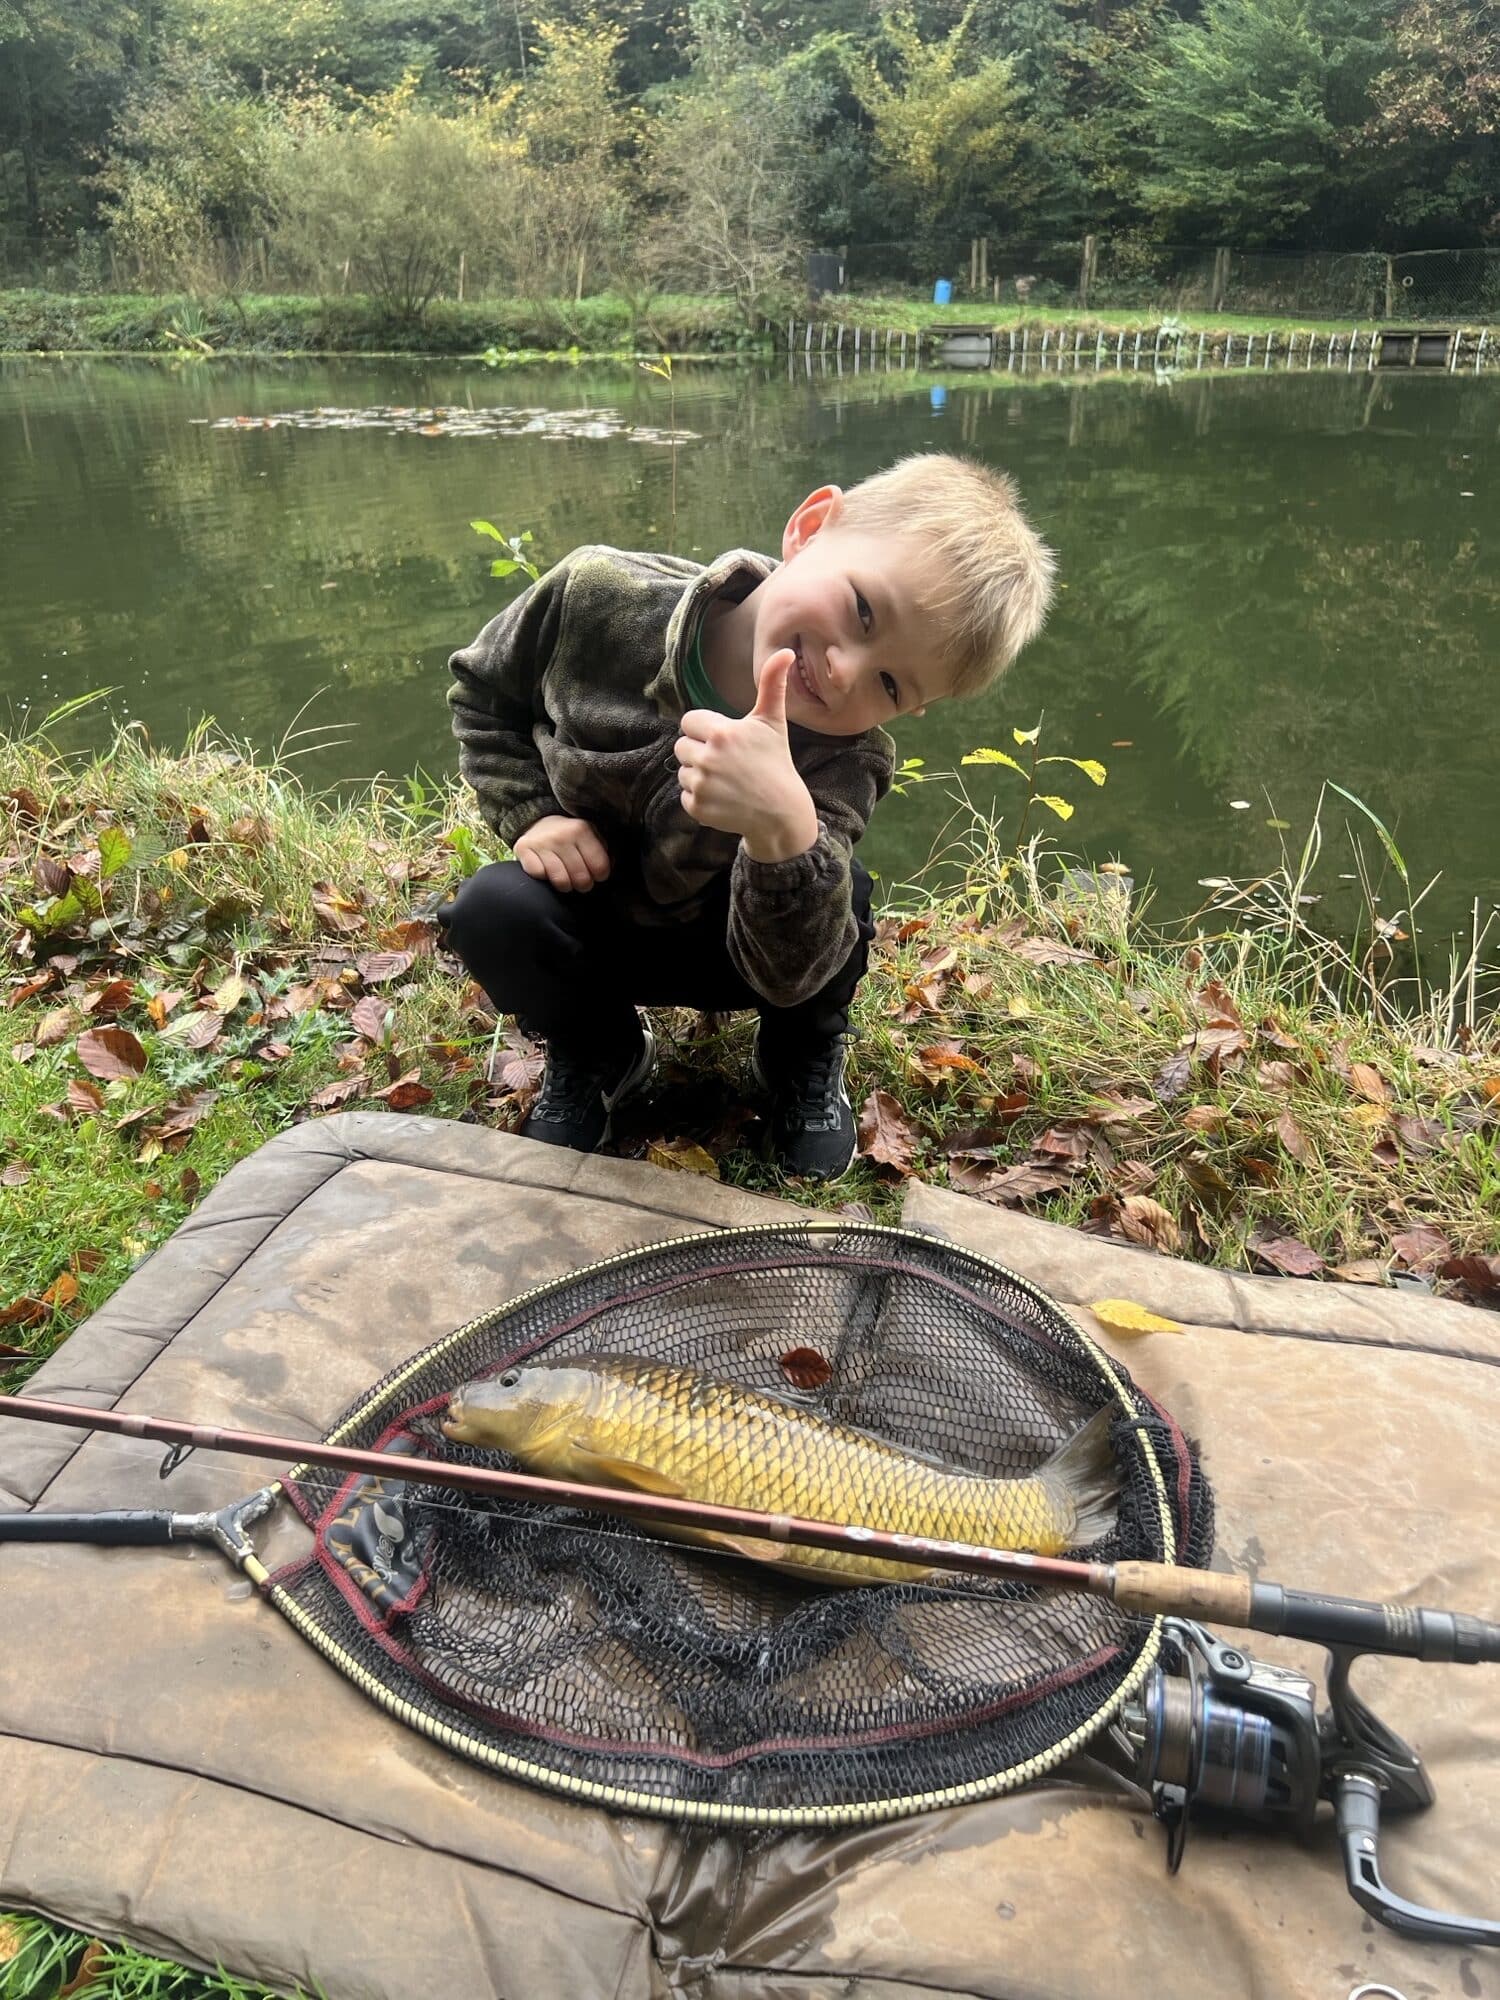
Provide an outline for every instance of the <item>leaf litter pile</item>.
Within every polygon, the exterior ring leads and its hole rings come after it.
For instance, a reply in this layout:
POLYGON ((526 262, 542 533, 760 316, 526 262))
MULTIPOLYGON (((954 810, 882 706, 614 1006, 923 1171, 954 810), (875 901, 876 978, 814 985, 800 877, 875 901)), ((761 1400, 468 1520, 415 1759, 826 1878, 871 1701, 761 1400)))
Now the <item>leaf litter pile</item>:
MULTIPOLYGON (((129 729, 98 759, 64 759, 39 740, 0 741, 0 1372, 38 1360, 163 1239, 226 1169, 288 1123, 353 1107, 517 1126, 535 1099, 543 1058, 441 951, 433 910, 494 849, 460 790, 374 786, 336 805, 304 793, 294 777, 201 735, 179 756, 162 756, 129 729)), ((861 1155, 848 1178, 798 1198, 889 1216, 912 1175, 1166 1252, 1242 1268, 1370 1282, 1410 1281, 1493 1305, 1500 1297, 1500 1052, 1492 1033, 1453 1049, 1371 1018, 1296 1005, 1238 939, 1233 990, 1204 945, 1138 941, 1118 916, 1047 899, 1034 884, 884 917, 858 1007, 853 1062, 861 1155)), ((760 1119, 741 1089, 753 1022, 669 1014, 659 1089, 622 1134, 618 1149, 665 1167, 776 1187, 759 1151, 760 1119)))

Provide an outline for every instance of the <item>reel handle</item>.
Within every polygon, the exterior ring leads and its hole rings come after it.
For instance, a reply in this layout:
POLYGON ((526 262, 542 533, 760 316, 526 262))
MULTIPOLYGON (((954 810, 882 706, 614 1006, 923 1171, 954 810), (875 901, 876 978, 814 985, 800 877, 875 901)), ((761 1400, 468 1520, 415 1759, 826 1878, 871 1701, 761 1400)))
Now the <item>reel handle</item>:
POLYGON ((1333 1790, 1337 1829, 1348 1889, 1355 1901, 1381 1923, 1405 1937, 1442 1943, 1500 1946, 1500 1922, 1425 1908, 1398 1895, 1386 1885, 1379 1868, 1380 1786, 1368 1772, 1347 1769, 1338 1774, 1333 1790))

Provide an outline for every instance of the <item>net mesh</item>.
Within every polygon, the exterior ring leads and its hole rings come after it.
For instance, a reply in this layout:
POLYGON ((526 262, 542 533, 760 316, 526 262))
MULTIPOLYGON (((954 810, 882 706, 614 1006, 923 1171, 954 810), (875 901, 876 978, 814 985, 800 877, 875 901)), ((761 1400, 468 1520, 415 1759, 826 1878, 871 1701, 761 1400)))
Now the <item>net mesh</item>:
POLYGON ((313 1554, 273 1579, 273 1601, 369 1692, 451 1746, 543 1784, 630 1809, 772 1824, 870 1818, 1008 1788, 1060 1760, 1108 1717, 1154 1648, 1154 1625, 1099 1600, 976 1577, 837 1589, 778 1577, 764 1566, 670 1543, 635 1525, 573 1510, 465 1500, 419 1482, 399 1455, 416 1451, 476 1464, 512 1461, 444 1440, 438 1424, 453 1389, 534 1355, 622 1354, 672 1364, 815 1407, 833 1419, 999 1479, 1027 1475, 1099 1408, 1111 1407, 1122 1488, 1117 1528, 1091 1556, 1199 1563, 1211 1544, 1211 1504, 1194 1456, 1173 1423, 1026 1281, 935 1237, 869 1226, 806 1225, 719 1233, 635 1251, 528 1294, 446 1337, 376 1384, 329 1433, 330 1441, 396 1453, 389 1482, 304 1469, 292 1496, 317 1533, 313 1554), (791 1349, 819 1352, 832 1372, 818 1391, 797 1391, 781 1364, 791 1349))

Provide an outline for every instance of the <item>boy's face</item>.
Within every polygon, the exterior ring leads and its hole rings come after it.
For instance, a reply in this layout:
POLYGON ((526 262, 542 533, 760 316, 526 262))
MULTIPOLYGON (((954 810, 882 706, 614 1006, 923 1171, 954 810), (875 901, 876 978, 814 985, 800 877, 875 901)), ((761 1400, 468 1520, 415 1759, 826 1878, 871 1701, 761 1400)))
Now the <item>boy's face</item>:
POLYGON ((756 590, 752 667, 758 685, 763 662, 780 649, 793 648, 797 660, 787 680, 787 719, 821 733, 851 737, 900 716, 922 713, 926 704, 949 693, 948 671, 942 660, 942 632, 934 615, 924 609, 918 587, 934 580, 920 574, 923 558, 910 539, 897 534, 842 527, 842 494, 837 487, 823 487, 803 502, 788 522, 783 537, 783 565, 756 590))

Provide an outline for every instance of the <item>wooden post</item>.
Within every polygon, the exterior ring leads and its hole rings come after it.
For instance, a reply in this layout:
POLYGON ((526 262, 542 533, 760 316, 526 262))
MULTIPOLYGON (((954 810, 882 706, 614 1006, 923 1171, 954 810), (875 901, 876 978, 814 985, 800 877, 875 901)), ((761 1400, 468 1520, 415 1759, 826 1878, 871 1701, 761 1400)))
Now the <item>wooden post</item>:
POLYGON ((1081 311, 1087 309, 1090 286, 1094 275, 1097 256, 1097 238, 1093 233, 1085 236, 1079 280, 1079 303, 1081 311))
POLYGON ((346 259, 342 267, 341 286, 341 292, 347 293, 350 270, 350 260, 346 259))
POLYGON ((971 237, 970 254, 969 290, 971 295, 976 291, 978 282, 978 237, 971 237))
POLYGON ((1229 279, 1231 254, 1228 248, 1222 247, 1216 250, 1211 292, 1210 310, 1218 311, 1223 309, 1229 279))
POLYGON ((464 303, 465 293, 466 265, 466 252, 461 249, 458 269, 457 288, 457 302, 464 303))
POLYGON ((1394 258, 1388 255, 1385 260, 1385 316, 1389 319, 1394 315, 1394 291, 1395 287, 1394 258))
POLYGON ((988 264, 988 235, 983 235, 979 240, 979 273, 977 290, 981 290, 986 287, 989 281, 988 264))
POLYGON ((575 293, 575 303, 581 301, 584 292, 585 272, 585 251, 580 247, 578 258, 577 275, 575 293))

